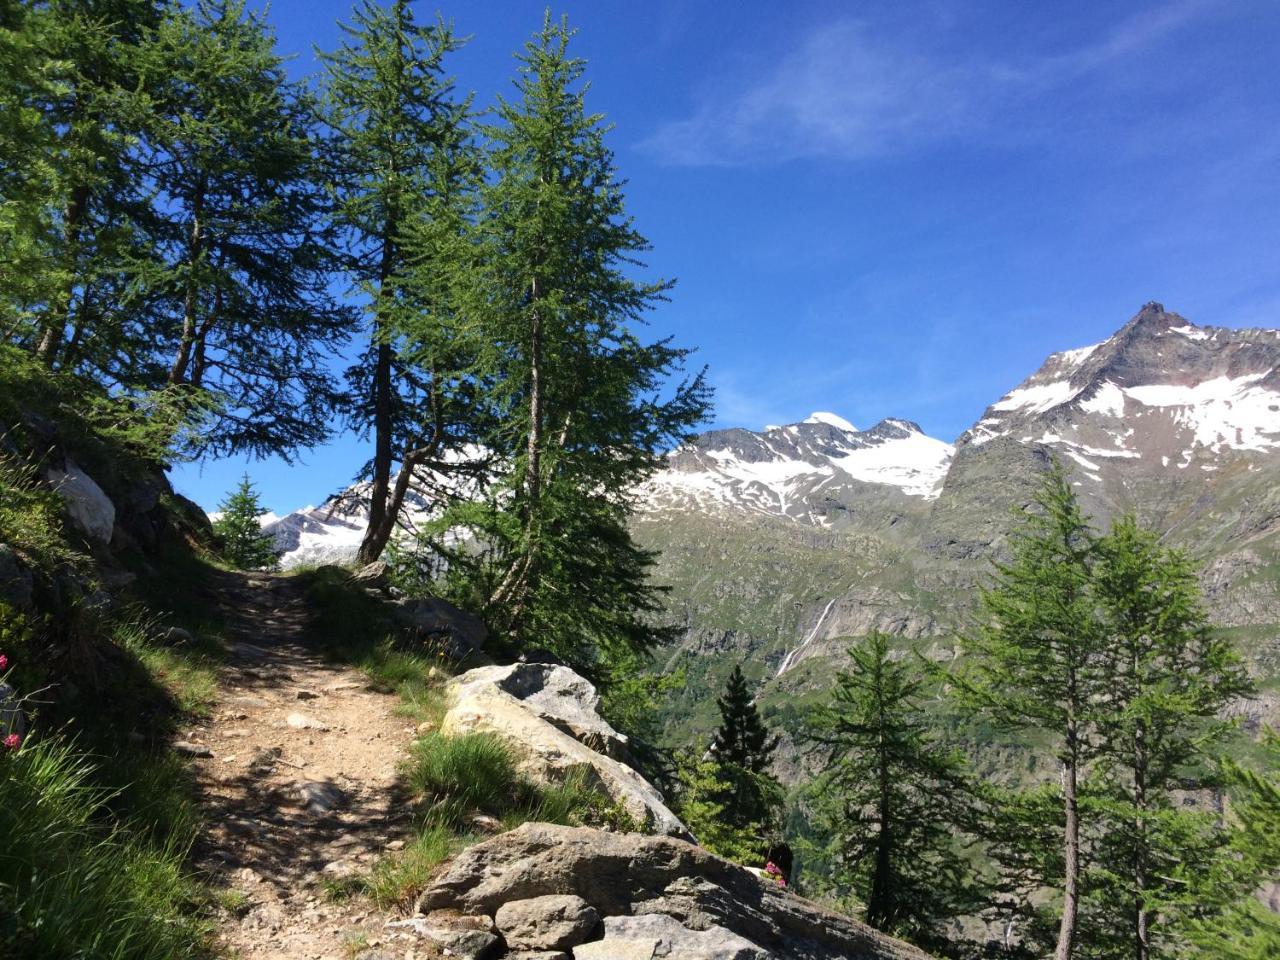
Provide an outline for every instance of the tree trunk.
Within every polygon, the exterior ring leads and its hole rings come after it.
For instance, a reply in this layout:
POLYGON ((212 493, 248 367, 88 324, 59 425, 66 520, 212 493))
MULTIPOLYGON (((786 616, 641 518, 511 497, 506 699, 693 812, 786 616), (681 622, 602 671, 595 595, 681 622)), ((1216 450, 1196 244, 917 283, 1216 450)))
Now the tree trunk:
POLYGON ((198 299, 199 293, 196 273, 203 255, 203 229, 202 222, 205 186, 202 180, 198 185, 193 198, 192 221, 189 233, 188 272, 184 301, 183 329, 177 353, 172 364, 168 379, 170 385, 185 383, 199 324, 198 311, 198 299))
POLYGON ((1079 830, 1077 786, 1079 751, 1078 732, 1074 715, 1069 710, 1066 733, 1067 758, 1063 770, 1063 794, 1065 818, 1064 845, 1064 902, 1054 960, 1070 960, 1073 951, 1079 902, 1079 830))
POLYGON ((539 286, 536 276, 531 283, 531 297, 533 308, 531 313, 529 395, 529 428, 527 444, 525 487, 525 522, 523 551, 507 577, 511 588, 504 597, 511 605, 510 626, 516 641, 522 640, 523 618, 528 598, 536 588, 538 571, 537 555, 540 548, 540 500, 542 485, 542 465, 545 394, 543 362, 544 338, 543 321, 538 304, 539 286), (520 570, 515 579, 510 575, 520 570))
POLYGON ((879 720, 878 811, 880 832, 877 841, 875 865, 866 913, 867 923, 879 929, 887 929, 893 912, 892 901, 894 896, 892 866, 894 835, 891 823, 893 813, 890 800, 891 778, 888 762, 883 698, 878 713, 879 720))
POLYGON ((1145 894, 1147 886, 1147 842, 1145 832, 1145 825, 1147 765, 1147 751, 1144 725, 1140 720, 1135 728, 1134 747, 1134 801, 1136 812, 1134 827, 1134 891, 1135 895, 1134 930, 1134 960, 1147 960, 1150 954, 1149 929, 1149 916, 1145 903, 1145 894))
MULTIPOLYGON (((376 340, 375 368, 373 377, 375 446, 368 526, 357 554, 360 564, 372 563, 380 557, 395 523, 395 515, 387 513, 393 455, 392 378, 392 348, 385 322, 379 310, 375 310, 374 336, 376 340)), ((378 297, 383 296, 393 267, 395 225, 393 221, 387 225, 382 248, 378 297)))
POLYGON ((57 358, 57 354, 70 319, 76 283, 75 257, 89 200, 91 195, 88 186, 80 185, 72 190, 65 212, 64 241, 70 268, 60 307, 52 311, 44 326, 36 351, 37 358, 47 366, 52 368, 57 358))

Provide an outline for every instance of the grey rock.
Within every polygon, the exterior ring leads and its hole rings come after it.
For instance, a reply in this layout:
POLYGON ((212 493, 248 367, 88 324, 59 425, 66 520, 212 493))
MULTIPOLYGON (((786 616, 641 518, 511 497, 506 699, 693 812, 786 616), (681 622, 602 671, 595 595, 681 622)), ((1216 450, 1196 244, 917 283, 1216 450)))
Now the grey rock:
POLYGON ((289 714, 286 718, 286 724, 291 728, 303 730, 315 730, 319 732, 324 732, 329 729, 327 725, 320 721, 303 714, 294 712, 289 714))
POLYGON ((599 923, 599 914, 583 899, 574 895, 548 895, 504 903, 496 912, 494 919, 496 926, 510 948, 531 950, 560 949, 574 947, 586 940, 599 923))
POLYGON ((116 510, 114 504, 102 489, 74 460, 67 458, 62 469, 50 468, 45 471, 45 479, 62 498, 73 524, 89 539, 104 545, 110 542, 115 524, 116 510))
POLYGON ((681 960, 771 960, 772 954, 729 930, 714 924, 701 929, 690 929, 671 916, 655 913, 607 918, 604 923, 605 937, 603 942, 634 943, 651 950, 653 958, 677 957, 681 960))
POLYGON ((0 599, 18 608, 24 609, 30 607, 33 591, 33 576, 31 570, 21 563, 17 554, 9 545, 0 543, 0 599))
POLYGON ((352 575, 352 580, 360 586, 381 591, 389 587, 389 568, 387 562, 377 559, 361 568, 352 575))
POLYGON ((461 659, 482 650, 488 637, 487 628, 479 618, 438 598, 424 597, 397 601, 393 608, 394 618, 398 624, 422 638, 439 644, 446 654, 455 659, 461 659))
POLYGON ((516 664, 506 667, 481 667, 458 676, 447 689, 451 705, 442 722, 441 732, 446 735, 480 732, 492 732, 510 741, 518 754, 522 771, 542 783, 560 783, 573 776, 617 802, 645 829, 677 836, 689 836, 687 829, 665 804, 660 793, 630 766, 594 749, 568 731, 576 731, 594 744, 626 743, 593 709, 598 700, 593 687, 567 667, 542 664, 516 664))
MULTIPOLYGON (((855 921, 830 912, 772 884, 763 882, 748 870, 680 839, 530 823, 466 849, 440 874, 419 900, 419 913, 446 910, 492 917, 505 903, 556 894, 572 894, 589 903, 605 920, 642 913, 668 915, 693 932, 719 927, 770 955, 801 960, 860 958, 880 960, 928 960, 922 952, 855 921)), ((576 947, 575 956, 609 957, 596 946, 576 947)))
POLYGON ((508 960, 573 960, 568 953, 561 951, 523 950, 510 951, 505 955, 508 960))
POLYGON ((172 646, 181 646, 189 644, 193 642, 194 638, 190 631, 180 627, 172 626, 161 631, 157 639, 164 644, 172 646))
POLYGON ((607 938, 599 941, 594 941, 583 945, 574 951, 574 960, 652 960, 658 941, 627 940, 616 938, 607 938))
POLYGON ((429 941, 447 953, 468 960, 484 960, 498 952, 501 941, 485 918, 451 915, 438 916, 416 917, 401 921, 391 921, 386 924, 388 929, 411 930, 418 936, 429 941))
POLYGON ((347 795, 337 784, 330 781, 310 781, 297 784, 296 792, 302 806, 314 813, 329 813, 342 807, 347 802, 347 795))
POLYGON ((187 741, 176 741, 171 744, 174 751, 187 756, 201 758, 209 758, 213 756, 212 750, 207 746, 200 744, 187 741))

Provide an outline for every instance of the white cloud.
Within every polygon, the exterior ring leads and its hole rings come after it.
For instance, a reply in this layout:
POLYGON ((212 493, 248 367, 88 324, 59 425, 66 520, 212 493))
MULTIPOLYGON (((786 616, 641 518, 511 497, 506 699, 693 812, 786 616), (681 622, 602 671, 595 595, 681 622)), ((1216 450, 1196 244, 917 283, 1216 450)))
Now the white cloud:
POLYGON ((981 62, 927 52, 916 37, 905 41, 875 35, 865 21, 847 20, 827 24, 803 37, 771 67, 752 80, 722 83, 720 92, 706 95, 689 117, 665 123, 640 145, 663 162, 675 165, 737 165, 807 158, 859 159, 903 152, 971 133, 1003 118, 1010 103, 1057 88, 1150 46, 1195 17, 1206 4, 1201 0, 1184 0, 1125 19, 1098 40, 1068 51, 1023 62, 1015 61, 981 62))

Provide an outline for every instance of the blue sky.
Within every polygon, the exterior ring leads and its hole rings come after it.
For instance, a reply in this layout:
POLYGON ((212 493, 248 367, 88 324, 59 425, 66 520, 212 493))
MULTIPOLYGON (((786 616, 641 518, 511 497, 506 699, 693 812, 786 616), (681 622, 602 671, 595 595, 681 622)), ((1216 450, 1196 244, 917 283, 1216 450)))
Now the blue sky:
MULTIPOLYGON (((864 428, 888 415, 913 419, 932 435, 951 440, 1051 352, 1103 339, 1152 298, 1201 324, 1280 327, 1280 4, 1259 0, 1051 4, 962 0, 885 3, 577 0, 557 7, 579 30, 575 52, 589 60, 590 104, 617 125, 611 140, 637 225, 653 242, 649 273, 678 280, 671 302, 652 315, 652 330, 696 347, 718 391, 714 424, 759 427, 832 409, 864 428)), ((175 467, 176 488, 211 509, 246 468, 277 513, 318 502, 347 483, 365 454, 354 438, 341 437, 295 463, 226 461, 175 467)), ((483 104, 510 88, 513 52, 540 23, 544 3, 474 2, 439 8, 471 41, 453 60, 458 82, 483 104)), ((347 0, 274 0, 269 13, 297 74, 314 72, 313 45, 333 47, 347 0)))

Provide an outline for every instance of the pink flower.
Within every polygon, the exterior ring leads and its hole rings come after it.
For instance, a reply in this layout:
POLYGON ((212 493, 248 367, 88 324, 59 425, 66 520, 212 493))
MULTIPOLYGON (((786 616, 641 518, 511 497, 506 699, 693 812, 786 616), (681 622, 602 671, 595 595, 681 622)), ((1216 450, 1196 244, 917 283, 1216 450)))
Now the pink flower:
POLYGON ((766 862, 765 872, 772 875, 777 875, 781 873, 780 869, 772 861, 766 862))
POLYGON ((16 750, 21 742, 20 736, 16 733, 11 733, 3 739, 3 743, 4 747, 10 750, 16 750))
POLYGON ((0 654, 0 671, 4 671, 8 666, 9 662, 7 656, 3 654, 0 654))
POLYGON ((778 886, 785 888, 787 887, 787 883, 785 879, 779 876, 778 881, 778 886))

